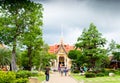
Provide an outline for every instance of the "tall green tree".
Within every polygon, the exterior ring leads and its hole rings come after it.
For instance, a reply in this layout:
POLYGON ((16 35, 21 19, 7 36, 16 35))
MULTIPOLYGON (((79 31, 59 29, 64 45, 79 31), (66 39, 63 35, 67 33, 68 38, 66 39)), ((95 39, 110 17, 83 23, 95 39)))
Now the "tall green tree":
MULTIPOLYGON (((45 44, 44 43, 40 51, 39 48, 37 51, 36 49, 32 50, 31 58, 32 56, 31 62, 32 60, 31 65, 32 67, 36 67, 36 69, 41 70, 46 67, 46 63, 48 66, 52 60, 57 58, 56 57, 56 56, 52 54, 49 54, 48 51, 48 46, 45 44)), ((25 50, 21 55, 20 62, 21 60, 21 67, 22 67, 26 70, 28 70, 29 66, 28 67, 29 62, 29 58, 27 54, 27 50, 25 50)))
POLYGON ((82 55, 82 54, 81 50, 71 50, 70 52, 69 50, 68 57, 70 58, 72 62, 72 68, 73 70, 76 66, 77 68, 78 70, 79 68, 79 67, 83 65, 84 64, 86 59, 85 60, 86 57, 82 55))
POLYGON ((32 61, 33 61, 33 65, 36 66, 37 69, 39 70, 43 70, 46 66, 47 65, 53 65, 51 64, 52 62, 52 61, 56 59, 56 56, 53 54, 48 53, 48 51, 42 50, 43 51, 39 51, 39 55, 38 52, 36 52, 36 56, 34 57, 32 61))
POLYGON ((106 43, 106 39, 104 38, 102 38, 102 34, 98 32, 100 31, 97 30, 97 27, 92 23, 91 23, 88 29, 89 30, 85 29, 83 30, 82 34, 78 39, 76 45, 76 47, 81 49, 82 53, 82 55, 83 55, 88 58, 86 58, 87 60, 87 64, 91 67, 96 67, 98 64, 95 63, 99 60, 100 60, 99 63, 102 63, 100 59, 102 58, 99 58, 103 55, 106 56, 106 49, 105 51, 104 47, 106 43))
MULTIPOLYGON (((31 20, 31 16, 35 17, 34 16, 34 14, 30 15, 31 11, 36 11, 35 7, 36 8, 37 7, 38 9, 39 7, 41 11, 42 7, 42 5, 40 4, 35 3, 29 0, 0 0, 1 18, 0 16, 1 23, 0 21, 0 40, 1 40, 0 42, 5 44, 7 45, 11 45, 12 47, 12 55, 11 66, 13 71, 16 71, 17 67, 16 69, 16 50, 17 42, 19 38, 20 36, 21 38, 21 34, 22 34, 26 31, 28 31, 28 28, 31 28, 27 26, 31 23, 32 26, 33 21, 37 19, 34 18, 42 18, 40 17, 39 16, 39 15, 32 19, 35 19, 31 21, 29 20, 31 20)), ((36 23, 36 25, 38 24, 40 23, 36 23)), ((41 15, 41 12, 40 13, 41 15)))
POLYGON ((32 61, 33 57, 35 54, 35 52, 40 51, 41 51, 41 47, 43 46, 42 34, 42 30, 41 27, 43 23, 42 22, 42 9, 43 11, 42 5, 38 4, 32 4, 32 8, 29 8, 32 10, 28 10, 26 14, 26 18, 29 19, 27 25, 28 28, 23 32, 25 33, 21 35, 21 39, 24 46, 26 46, 28 59, 28 66, 26 68, 27 70, 31 70, 32 66, 33 66, 32 61))
POLYGON ((68 57, 72 60, 72 63, 78 65, 79 67, 82 63, 82 61, 83 61, 85 57, 82 57, 82 52, 79 50, 72 50, 68 53, 68 57), (82 60, 80 60, 81 58, 82 60))

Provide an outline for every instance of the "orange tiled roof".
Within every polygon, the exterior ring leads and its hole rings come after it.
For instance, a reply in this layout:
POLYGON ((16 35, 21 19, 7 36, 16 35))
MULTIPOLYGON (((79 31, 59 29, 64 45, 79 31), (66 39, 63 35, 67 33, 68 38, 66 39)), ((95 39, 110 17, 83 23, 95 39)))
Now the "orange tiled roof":
MULTIPOLYGON (((57 44, 49 46, 49 53, 56 53, 58 50, 61 44, 57 44)), ((70 46, 69 44, 65 44, 63 45, 66 52, 68 53, 69 51, 74 49, 74 46, 70 46)))

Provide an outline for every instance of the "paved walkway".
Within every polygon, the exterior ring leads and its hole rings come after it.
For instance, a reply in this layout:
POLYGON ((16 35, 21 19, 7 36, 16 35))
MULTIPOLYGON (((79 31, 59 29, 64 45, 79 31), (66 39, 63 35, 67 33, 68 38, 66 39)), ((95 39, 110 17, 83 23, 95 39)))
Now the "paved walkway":
POLYGON ((60 73, 56 72, 53 72, 53 74, 50 74, 50 80, 47 82, 46 82, 45 81, 41 83, 45 83, 78 83, 76 80, 69 76, 63 76, 65 75, 61 76, 60 73))

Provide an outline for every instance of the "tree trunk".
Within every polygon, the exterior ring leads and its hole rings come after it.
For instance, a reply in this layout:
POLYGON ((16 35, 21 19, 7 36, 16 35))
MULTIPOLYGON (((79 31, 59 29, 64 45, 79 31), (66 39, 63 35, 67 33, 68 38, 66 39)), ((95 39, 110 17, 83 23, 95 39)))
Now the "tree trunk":
POLYGON ((16 38, 13 40, 15 40, 13 44, 12 57, 11 63, 11 67, 12 71, 17 71, 16 62, 16 38))
POLYGON ((27 70, 29 70, 30 71, 32 67, 32 56, 31 55, 32 49, 30 45, 28 48, 28 56, 29 60, 27 70))

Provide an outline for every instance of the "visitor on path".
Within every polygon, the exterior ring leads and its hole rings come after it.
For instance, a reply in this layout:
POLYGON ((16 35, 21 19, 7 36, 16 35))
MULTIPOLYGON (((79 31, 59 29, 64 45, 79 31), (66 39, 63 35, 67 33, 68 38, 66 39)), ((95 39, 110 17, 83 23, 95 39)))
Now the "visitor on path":
POLYGON ((58 66, 58 67, 58 71, 60 74, 61 70, 60 66, 58 66))
POLYGON ((60 64, 60 70, 61 76, 63 76, 64 68, 62 64, 60 64))
POLYGON ((67 73, 68 71, 66 66, 64 70, 65 76, 67 76, 67 73))
POLYGON ((49 73, 50 69, 48 65, 46 65, 45 72, 46 77, 46 81, 49 81, 49 76, 50 78, 49 73))
POLYGON ((63 76, 64 68, 65 67, 61 67, 61 76, 63 76))

